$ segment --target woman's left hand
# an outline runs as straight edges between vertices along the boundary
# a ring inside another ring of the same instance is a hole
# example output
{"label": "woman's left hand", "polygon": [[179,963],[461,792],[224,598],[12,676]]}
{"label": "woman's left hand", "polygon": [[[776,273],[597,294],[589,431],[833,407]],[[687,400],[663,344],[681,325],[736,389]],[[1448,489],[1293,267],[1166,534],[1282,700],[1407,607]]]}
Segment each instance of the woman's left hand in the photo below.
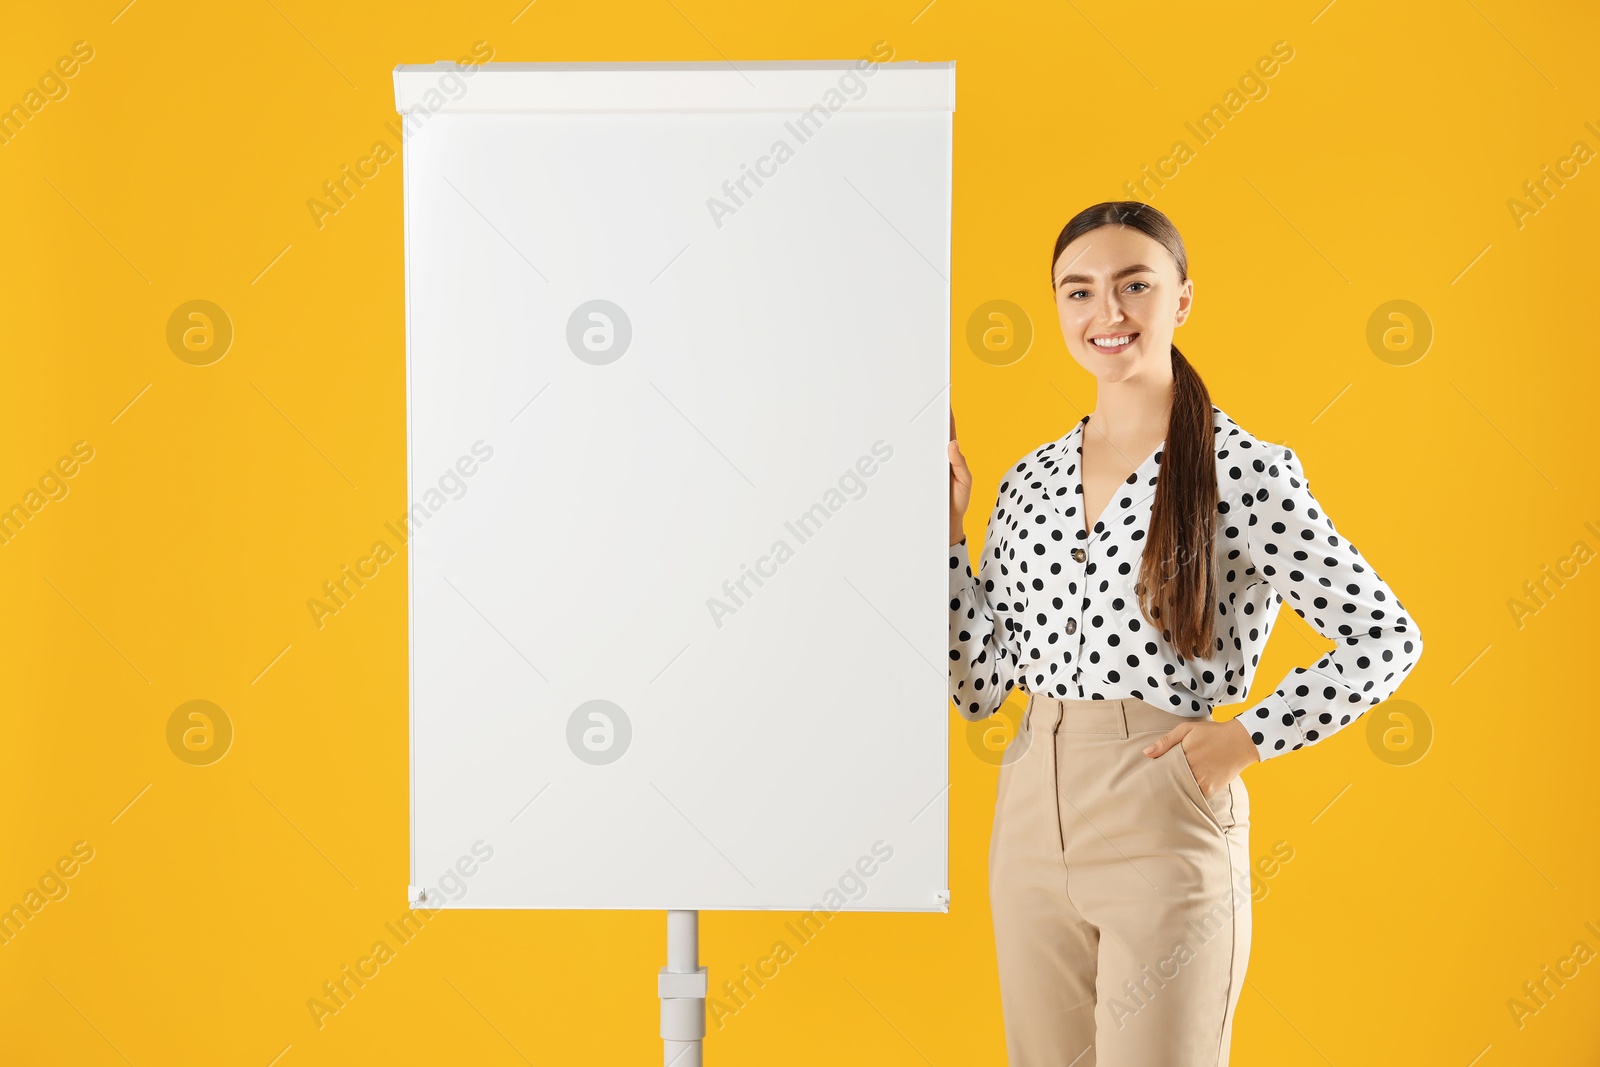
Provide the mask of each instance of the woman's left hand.
{"label": "woman's left hand", "polygon": [[[1221,722],[1207,719],[1178,724],[1142,751],[1150,758],[1159,757],[1175,745],[1184,747],[1179,758],[1186,758],[1204,796],[1209,799],[1224,790],[1244,768],[1259,761],[1259,753],[1245,726],[1236,719]],[[1186,736],[1194,739],[1185,743]]]}

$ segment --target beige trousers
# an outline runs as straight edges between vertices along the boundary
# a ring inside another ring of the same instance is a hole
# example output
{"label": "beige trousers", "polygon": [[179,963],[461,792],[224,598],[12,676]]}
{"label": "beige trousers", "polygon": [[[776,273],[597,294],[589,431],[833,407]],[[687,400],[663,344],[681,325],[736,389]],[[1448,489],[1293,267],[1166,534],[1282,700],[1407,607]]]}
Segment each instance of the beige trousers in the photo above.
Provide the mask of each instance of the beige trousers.
{"label": "beige trousers", "polygon": [[1152,760],[1140,750],[1186,718],[1136,699],[1064,700],[1034,695],[1001,766],[988,866],[1009,1067],[1227,1067],[1233,1015],[1245,974],[1251,938],[1248,795],[1239,777],[1211,799],[1203,795],[1180,744]]}

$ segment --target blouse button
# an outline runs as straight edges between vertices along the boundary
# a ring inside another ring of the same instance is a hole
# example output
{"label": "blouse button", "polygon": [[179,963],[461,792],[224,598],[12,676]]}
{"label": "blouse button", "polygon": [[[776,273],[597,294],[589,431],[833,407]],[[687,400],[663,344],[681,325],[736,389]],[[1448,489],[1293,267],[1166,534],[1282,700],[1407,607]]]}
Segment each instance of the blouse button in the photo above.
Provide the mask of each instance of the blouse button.
{"label": "blouse button", "polygon": [[1069,618],[1066,623],[1065,630],[1068,635],[1073,635],[1076,631],[1077,627],[1076,618]]}
{"label": "blouse button", "polygon": [[1083,562],[1086,558],[1086,553],[1084,549],[1080,547],[1072,549],[1072,558],[1077,562]]}

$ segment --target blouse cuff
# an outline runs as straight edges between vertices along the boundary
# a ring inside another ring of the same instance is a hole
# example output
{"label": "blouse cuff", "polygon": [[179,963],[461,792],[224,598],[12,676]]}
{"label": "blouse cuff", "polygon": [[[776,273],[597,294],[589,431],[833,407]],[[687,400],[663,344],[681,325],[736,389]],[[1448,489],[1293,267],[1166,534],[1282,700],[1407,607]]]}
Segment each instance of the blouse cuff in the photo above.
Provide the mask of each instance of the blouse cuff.
{"label": "blouse cuff", "polygon": [[1300,727],[1300,722],[1281,693],[1275,692],[1240,715],[1241,722],[1247,727],[1262,762],[1270,758],[1301,747],[1308,742]]}

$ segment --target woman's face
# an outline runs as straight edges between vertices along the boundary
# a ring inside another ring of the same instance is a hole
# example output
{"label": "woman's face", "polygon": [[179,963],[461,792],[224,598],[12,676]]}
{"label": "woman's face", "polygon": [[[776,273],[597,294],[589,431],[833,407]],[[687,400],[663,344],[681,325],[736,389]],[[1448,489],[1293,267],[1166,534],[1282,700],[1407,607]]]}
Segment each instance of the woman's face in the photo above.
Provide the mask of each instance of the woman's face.
{"label": "woman's face", "polygon": [[[1173,331],[1186,320],[1193,300],[1193,279],[1180,282],[1175,261],[1163,245],[1132,227],[1106,224],[1083,235],[1064,248],[1053,269],[1056,304],[1064,339],[1077,362],[1100,382],[1122,382],[1136,377],[1168,374]],[[1120,345],[1100,346],[1095,339],[1124,339]]]}

